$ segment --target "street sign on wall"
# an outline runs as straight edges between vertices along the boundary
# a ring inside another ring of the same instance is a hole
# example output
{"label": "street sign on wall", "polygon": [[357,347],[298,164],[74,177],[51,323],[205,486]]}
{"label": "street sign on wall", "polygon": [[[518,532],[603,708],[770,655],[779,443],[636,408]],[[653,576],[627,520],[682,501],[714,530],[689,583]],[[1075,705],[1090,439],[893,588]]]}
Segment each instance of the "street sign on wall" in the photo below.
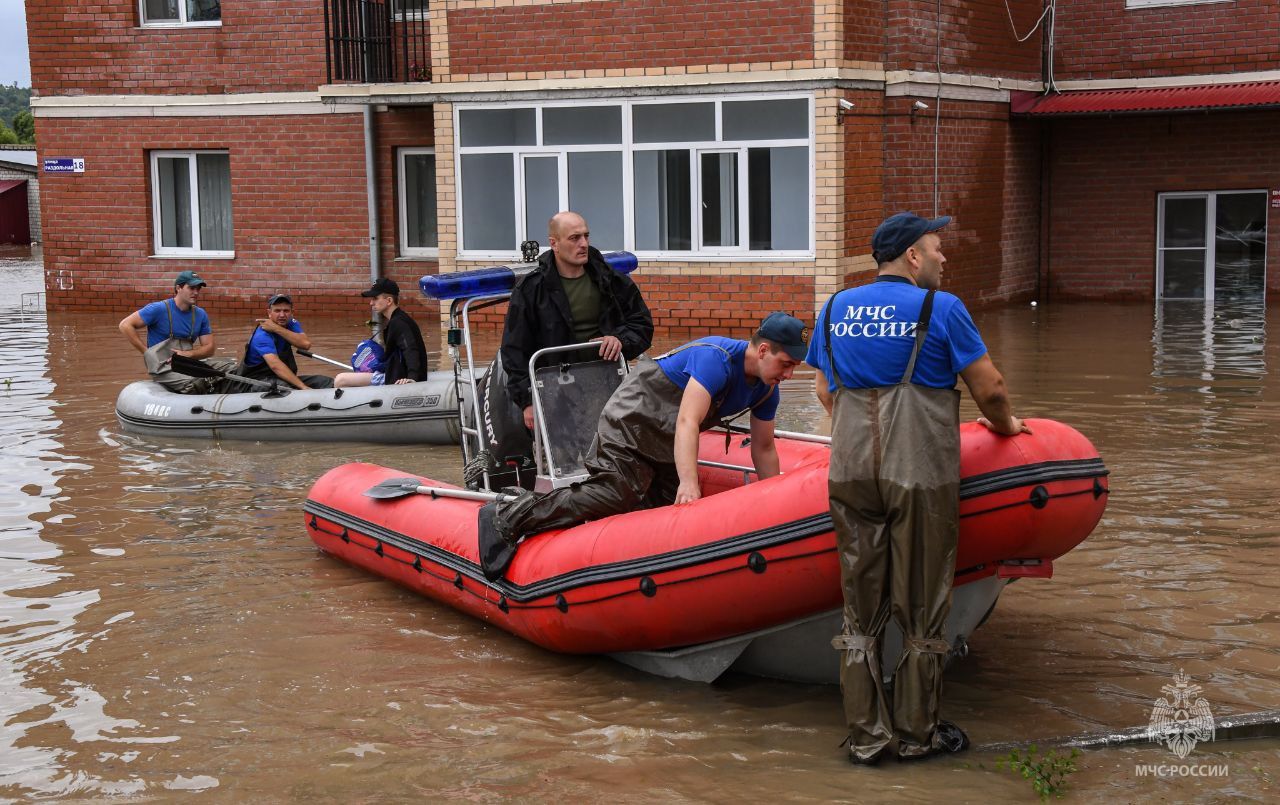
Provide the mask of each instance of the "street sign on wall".
{"label": "street sign on wall", "polygon": [[85,162],[84,158],[47,158],[43,160],[43,171],[47,173],[85,173]]}

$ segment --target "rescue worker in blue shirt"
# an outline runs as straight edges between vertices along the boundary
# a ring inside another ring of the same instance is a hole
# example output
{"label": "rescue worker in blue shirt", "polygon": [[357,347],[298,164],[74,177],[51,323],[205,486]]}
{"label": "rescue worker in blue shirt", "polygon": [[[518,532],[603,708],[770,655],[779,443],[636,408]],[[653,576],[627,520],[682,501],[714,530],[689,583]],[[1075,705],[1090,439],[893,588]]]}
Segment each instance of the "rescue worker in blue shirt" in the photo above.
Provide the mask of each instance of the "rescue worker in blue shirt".
{"label": "rescue worker in blue shirt", "polygon": [[[172,355],[204,360],[207,365],[222,371],[234,371],[238,362],[232,358],[214,358],[215,344],[208,316],[197,304],[201,291],[208,283],[195,272],[185,269],[175,277],[173,298],[151,303],[126,317],[119,323],[118,328],[134,348],[143,355],[145,365],[153,380],[176,393],[197,394],[214,393],[226,382],[215,378],[194,378],[173,372],[168,365]],[[141,330],[147,331],[144,340]]]}
{"label": "rescue worker in blue shirt", "polygon": [[803,323],[787,314],[773,313],[763,321],[749,342],[712,336],[686,344],[655,360],[642,359],[608,399],[599,418],[597,434],[584,464],[590,475],[584,481],[543,494],[525,493],[514,499],[485,505],[479,515],[482,567],[490,580],[500,577],[514,554],[511,548],[522,537],[636,509],[694,502],[701,497],[698,466],[699,433],[750,412],[751,455],[760,479],[778,476],[780,468],[774,437],[774,417],[780,395],[779,382],[788,379],[805,354]]}
{"label": "rescue worker in blue shirt", "polygon": [[[296,389],[320,389],[333,387],[334,379],[324,375],[299,375],[294,349],[311,350],[311,339],[304,333],[301,323],[293,317],[293,307],[290,295],[277,292],[268,299],[268,318],[257,320],[257,326],[246,346],[240,375],[256,380],[269,381],[278,378]],[[252,387],[245,385],[234,390],[252,391]]]}
{"label": "rescue worker in blue shirt", "polygon": [[[967,310],[957,297],[938,290],[945,261],[938,232],[952,220],[946,216],[930,220],[902,212],[880,223],[871,241],[880,273],[873,283],[837,292],[823,307],[805,360],[818,369],[816,395],[833,419],[828,498],[839,552],[844,602],[844,630],[832,643],[843,654],[840,672],[851,762],[874,765],[890,750],[902,761],[966,749],[969,740],[959,728],[938,718],[943,664],[950,647],[942,636],[950,606],[959,524],[959,392],[954,388],[959,374],[983,415],[978,421],[995,432],[1010,436],[1031,431],[1013,414],[1002,374],[996,369]],[[895,672],[891,702],[883,685],[881,652],[884,629],[891,616],[904,635],[904,655]]]}

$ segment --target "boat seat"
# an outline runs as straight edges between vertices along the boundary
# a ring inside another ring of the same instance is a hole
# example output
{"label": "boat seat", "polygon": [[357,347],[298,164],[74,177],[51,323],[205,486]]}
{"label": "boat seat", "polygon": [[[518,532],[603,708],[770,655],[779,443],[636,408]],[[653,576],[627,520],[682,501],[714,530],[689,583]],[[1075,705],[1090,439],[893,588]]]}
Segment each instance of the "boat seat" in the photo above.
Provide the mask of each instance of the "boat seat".
{"label": "boat seat", "polygon": [[625,365],[619,361],[592,360],[586,362],[561,364],[539,368],[535,373],[534,381],[538,391],[537,399],[542,409],[542,421],[547,425],[542,435],[543,454],[535,487],[536,491],[545,491],[569,485],[586,477],[585,460],[597,432],[598,421],[604,406],[625,375]]}

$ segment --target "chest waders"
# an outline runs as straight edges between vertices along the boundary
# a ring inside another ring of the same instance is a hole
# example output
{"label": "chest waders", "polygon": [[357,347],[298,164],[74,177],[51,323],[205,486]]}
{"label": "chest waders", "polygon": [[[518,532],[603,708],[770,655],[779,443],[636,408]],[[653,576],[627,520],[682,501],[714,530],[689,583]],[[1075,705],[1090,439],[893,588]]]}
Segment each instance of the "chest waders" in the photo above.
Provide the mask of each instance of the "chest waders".
{"label": "chest waders", "polygon": [[[597,435],[583,464],[590,474],[586,480],[540,495],[527,494],[495,508],[500,530],[512,541],[522,536],[569,526],[640,508],[651,508],[673,504],[680,484],[674,456],[674,437],[683,390],[666,376],[654,359],[642,358],[606,403],[599,418]],[[723,423],[719,413],[719,400],[715,400],[699,426],[700,433]],[[696,346],[711,347],[728,353],[717,345],[693,342],[667,354]],[[767,394],[746,411],[769,399]]]}
{"label": "chest waders", "polygon": [[[172,392],[186,394],[200,394],[211,393],[220,381],[216,378],[194,378],[174,372],[166,367],[175,350],[189,351],[195,348],[195,340],[174,337],[173,312],[169,300],[165,300],[169,336],[149,348],[143,354],[145,365],[153,380]],[[233,371],[238,363],[233,359],[208,358],[203,361],[214,368],[224,371]],[[196,329],[196,305],[191,308],[188,334],[194,336]]]}
{"label": "chest waders", "polygon": [[[928,292],[923,303],[910,359],[898,385],[874,388],[850,388],[840,379],[829,341],[830,302],[822,326],[828,334],[827,358],[836,386],[833,409],[829,496],[839,556],[844,603],[844,630],[831,642],[842,654],[840,678],[852,760],[872,763],[896,736],[900,758],[921,757],[939,750],[938,720],[943,665],[948,648],[942,630],[949,611],[958,533],[959,447],[959,392],[912,384],[913,371],[927,335],[935,291]],[[891,616],[904,635],[904,650],[894,673],[892,703],[886,697],[881,658],[883,632]]]}

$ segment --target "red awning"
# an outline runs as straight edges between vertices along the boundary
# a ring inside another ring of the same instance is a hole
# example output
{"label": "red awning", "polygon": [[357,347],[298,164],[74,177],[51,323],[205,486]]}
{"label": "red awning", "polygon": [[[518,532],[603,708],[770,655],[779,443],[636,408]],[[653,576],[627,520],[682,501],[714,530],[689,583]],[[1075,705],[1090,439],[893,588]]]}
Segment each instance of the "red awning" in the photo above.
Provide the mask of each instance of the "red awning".
{"label": "red awning", "polygon": [[10,190],[27,183],[27,180],[23,179],[17,180],[0,180],[0,195],[2,195]]}
{"label": "red awning", "polygon": [[1011,113],[1017,115],[1044,116],[1136,114],[1164,112],[1183,112],[1268,107],[1280,107],[1280,81],[1177,87],[1069,91],[1046,95],[1021,91],[1011,92],[1010,103]]}

